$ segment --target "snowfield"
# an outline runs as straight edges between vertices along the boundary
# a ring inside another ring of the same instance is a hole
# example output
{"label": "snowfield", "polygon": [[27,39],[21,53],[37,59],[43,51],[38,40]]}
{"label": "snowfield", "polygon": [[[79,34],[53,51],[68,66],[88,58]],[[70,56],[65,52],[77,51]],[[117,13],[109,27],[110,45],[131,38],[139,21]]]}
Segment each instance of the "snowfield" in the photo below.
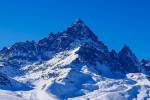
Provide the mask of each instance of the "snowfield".
{"label": "snowfield", "polygon": [[[119,80],[105,78],[103,77],[98,77],[102,80],[95,84],[95,85],[99,87],[96,87],[96,90],[95,89],[91,92],[84,90],[79,90],[81,91],[85,91],[85,95],[80,96],[71,98],[68,98],[68,100],[149,100],[150,98],[150,85],[149,87],[150,81],[148,80],[147,80],[145,75],[140,73],[131,73],[129,74],[128,74],[126,79],[117,79]],[[37,85],[35,89],[32,90],[27,92],[25,91],[15,91],[17,92],[12,91],[0,90],[0,96],[1,100],[57,100],[61,99],[51,93],[47,90],[52,83],[47,80],[42,80],[35,85]],[[66,88],[63,90],[57,91],[58,93],[56,94],[58,94],[65,90],[69,96],[69,92],[71,87],[67,88]],[[90,89],[95,88],[95,87],[90,84],[86,84]],[[56,89],[52,90],[55,91],[55,90]]]}

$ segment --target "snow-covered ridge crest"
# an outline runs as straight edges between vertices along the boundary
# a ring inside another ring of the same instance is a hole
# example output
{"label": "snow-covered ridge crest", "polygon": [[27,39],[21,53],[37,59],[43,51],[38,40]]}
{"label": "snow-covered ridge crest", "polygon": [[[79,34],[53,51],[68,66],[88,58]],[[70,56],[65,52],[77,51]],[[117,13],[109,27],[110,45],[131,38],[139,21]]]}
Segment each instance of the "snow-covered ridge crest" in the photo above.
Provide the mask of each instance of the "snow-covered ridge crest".
{"label": "snow-covered ridge crest", "polygon": [[54,76],[62,73],[60,72],[65,73],[61,71],[64,70],[62,69],[67,70],[66,66],[70,64],[75,60],[78,58],[78,54],[75,53],[79,50],[80,47],[77,48],[73,49],[74,50],[69,50],[58,53],[51,58],[50,60],[46,61],[45,61],[42,63],[37,62],[32,64],[31,66],[31,64],[23,66],[21,69],[21,70],[26,72],[22,79],[22,77],[18,77],[16,78],[23,80],[25,79],[34,80],[42,78],[47,79],[45,78],[55,77],[56,79],[56,76]]}

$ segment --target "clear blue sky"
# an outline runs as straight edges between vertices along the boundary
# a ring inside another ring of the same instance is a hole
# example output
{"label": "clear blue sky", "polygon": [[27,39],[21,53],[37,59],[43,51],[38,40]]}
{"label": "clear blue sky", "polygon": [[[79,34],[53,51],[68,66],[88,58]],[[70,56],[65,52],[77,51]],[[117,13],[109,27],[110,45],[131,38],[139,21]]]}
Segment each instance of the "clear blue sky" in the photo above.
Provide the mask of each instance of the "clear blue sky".
{"label": "clear blue sky", "polygon": [[14,43],[19,41],[32,40],[37,40],[47,36],[49,32],[55,32],[64,30],[68,26],[77,18],[81,18],[96,34],[99,38],[101,40],[111,49],[113,48],[118,51],[125,44],[129,45],[133,51],[134,51],[138,58],[150,58],[150,45],[149,47],[150,39],[150,0],[1,0],[0,3],[0,48],[5,46],[9,46]]}

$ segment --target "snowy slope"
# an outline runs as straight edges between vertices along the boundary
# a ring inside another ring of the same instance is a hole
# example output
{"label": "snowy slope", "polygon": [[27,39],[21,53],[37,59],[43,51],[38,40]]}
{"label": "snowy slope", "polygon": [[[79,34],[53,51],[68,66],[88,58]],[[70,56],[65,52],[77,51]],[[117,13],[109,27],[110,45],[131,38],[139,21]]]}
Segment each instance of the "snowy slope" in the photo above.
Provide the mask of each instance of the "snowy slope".
{"label": "snowy slope", "polygon": [[[101,75],[91,66],[76,64],[71,62],[74,60],[79,56],[75,53],[80,48],[76,48],[76,49],[59,53],[50,60],[43,63],[37,66],[35,66],[35,64],[22,68],[25,70],[30,67],[32,66],[34,71],[30,71],[25,75],[22,77],[16,77],[16,80],[20,81],[24,81],[31,80],[35,87],[34,89],[27,92],[25,91],[18,91],[10,93],[8,90],[8,94],[5,90],[5,92],[1,91],[4,95],[3,94],[2,98],[8,98],[9,100],[9,97],[16,98],[13,100],[17,100],[21,97],[24,100],[24,99],[31,100],[52,100],[65,99],[67,98],[71,100],[85,100],[89,98],[89,99],[96,100],[111,100],[109,99],[116,100],[116,99],[123,100],[131,100],[135,98],[136,99],[141,100],[145,98],[149,98],[150,82],[147,78],[147,76],[141,73],[131,73],[126,75],[126,77],[122,78],[117,78],[115,77],[116,73],[113,77],[113,72],[111,75],[112,77],[105,77]],[[110,72],[105,70],[107,67],[102,65],[103,69],[103,71],[107,72],[104,74],[110,74]],[[35,71],[34,69],[40,69],[44,67],[48,68],[44,68],[43,72],[40,70]],[[50,73],[50,76],[46,76],[49,75]]]}

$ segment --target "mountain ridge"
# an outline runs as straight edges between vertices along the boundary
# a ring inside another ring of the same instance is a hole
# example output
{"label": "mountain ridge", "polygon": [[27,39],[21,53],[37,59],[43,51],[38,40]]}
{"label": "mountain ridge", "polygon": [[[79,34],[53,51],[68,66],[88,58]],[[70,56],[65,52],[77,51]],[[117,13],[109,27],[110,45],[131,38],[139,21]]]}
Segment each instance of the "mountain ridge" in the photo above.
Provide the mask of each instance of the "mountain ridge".
{"label": "mountain ridge", "polygon": [[[142,87],[139,82],[139,79],[148,81],[147,76],[146,76],[149,70],[146,70],[148,61],[141,61],[144,63],[141,63],[131,49],[126,45],[118,52],[114,51],[116,50],[109,51],[108,47],[101,41],[99,41],[97,37],[84,22],[80,19],[78,19],[65,30],[66,31],[55,33],[50,33],[49,36],[38,41],[32,41],[20,42],[16,43],[9,48],[3,48],[0,52],[0,73],[4,73],[11,78],[21,83],[25,84],[30,87],[34,89],[29,91],[30,96],[36,100],[37,100],[38,94],[40,90],[44,95],[49,94],[53,95],[54,99],[58,99],[63,100],[71,98],[83,96],[92,93],[92,92],[101,90],[107,91],[108,88],[111,91],[115,91],[119,90],[117,96],[122,97],[119,91],[124,90],[125,92],[122,91],[123,95],[127,95],[127,98],[135,98],[129,95],[130,91],[135,88],[140,90]],[[51,100],[50,98],[46,100]],[[125,86],[121,85],[124,84]]]}

